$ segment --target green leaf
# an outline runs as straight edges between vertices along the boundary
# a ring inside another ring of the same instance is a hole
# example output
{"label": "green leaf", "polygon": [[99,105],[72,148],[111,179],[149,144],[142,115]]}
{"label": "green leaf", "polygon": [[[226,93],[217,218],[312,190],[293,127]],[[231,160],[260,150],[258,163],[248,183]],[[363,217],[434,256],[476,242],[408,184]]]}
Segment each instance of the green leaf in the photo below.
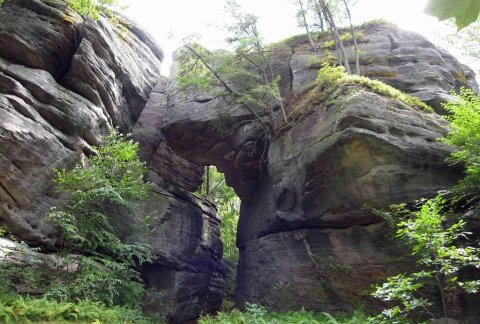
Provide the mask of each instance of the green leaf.
{"label": "green leaf", "polygon": [[430,15],[437,17],[441,20],[445,20],[454,17],[456,20],[456,24],[458,29],[462,29],[472,23],[478,19],[480,8],[480,0],[430,0],[427,5],[425,12]]}

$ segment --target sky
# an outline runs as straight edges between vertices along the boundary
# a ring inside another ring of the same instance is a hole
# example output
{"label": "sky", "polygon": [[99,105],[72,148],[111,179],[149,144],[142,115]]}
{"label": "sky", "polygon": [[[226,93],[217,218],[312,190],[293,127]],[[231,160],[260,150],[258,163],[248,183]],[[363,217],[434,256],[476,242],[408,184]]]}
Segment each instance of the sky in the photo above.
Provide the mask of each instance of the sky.
{"label": "sky", "polygon": [[[124,10],[124,14],[134,20],[152,35],[165,53],[165,57],[162,67],[162,74],[168,75],[171,63],[171,53],[181,46],[183,38],[193,35],[199,35],[201,43],[209,49],[217,49],[226,47],[224,40],[229,36],[224,26],[229,23],[229,18],[224,9],[225,0],[129,0],[128,8]],[[357,4],[351,8],[354,23],[359,23],[377,18],[381,18],[394,23],[403,29],[419,32],[433,42],[445,46],[439,36],[446,31],[444,25],[439,23],[437,19],[422,13],[428,0],[357,0]],[[294,4],[294,0],[237,0],[244,12],[251,13],[259,17],[258,27],[266,43],[277,41],[304,32],[297,24],[295,15],[297,10]],[[456,56],[455,49],[449,48]]]}

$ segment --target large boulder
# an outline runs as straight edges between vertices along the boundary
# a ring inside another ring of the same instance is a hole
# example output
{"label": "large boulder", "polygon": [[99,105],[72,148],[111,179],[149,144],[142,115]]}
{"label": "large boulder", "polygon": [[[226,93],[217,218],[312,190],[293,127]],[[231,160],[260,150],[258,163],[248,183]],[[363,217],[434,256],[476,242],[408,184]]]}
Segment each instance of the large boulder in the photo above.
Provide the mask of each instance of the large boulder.
{"label": "large boulder", "polygon": [[[272,45],[274,69],[281,78],[281,90],[290,111],[290,124],[282,126],[273,137],[266,135],[258,123],[246,110],[199,93],[178,94],[172,80],[168,106],[162,128],[163,134],[176,153],[193,163],[218,166],[242,200],[237,237],[240,256],[237,272],[236,302],[241,306],[248,301],[279,310],[306,308],[318,311],[350,311],[360,303],[368,304],[367,309],[382,309],[383,303],[368,296],[371,284],[383,282],[386,277],[410,266],[412,260],[401,259],[398,247],[393,244],[389,227],[371,210],[400,202],[411,202],[422,197],[431,197],[455,184],[461,176],[461,169],[447,164],[444,159],[454,150],[436,140],[447,133],[447,122],[438,114],[407,103],[362,82],[340,83],[330,93],[323,93],[322,86],[315,83],[322,62],[329,59],[325,48],[316,53],[310,53],[308,42],[297,38],[292,42]],[[440,112],[440,103],[451,97],[450,90],[465,86],[479,90],[472,72],[443,50],[436,47],[420,35],[400,30],[389,25],[371,25],[365,29],[361,41],[362,73],[385,82],[432,105]],[[454,298],[450,302],[458,307],[459,299]],[[373,73],[381,68],[390,73]]]}
{"label": "large boulder", "polygon": [[[203,168],[189,162],[175,154],[165,141],[159,129],[166,107],[166,80],[159,74],[163,53],[150,36],[135,24],[122,16],[112,20],[102,15],[98,21],[82,18],[69,9],[63,0],[8,0],[0,9],[0,226],[18,239],[43,249],[38,257],[45,260],[55,247],[57,232],[43,217],[51,207],[57,205],[60,197],[53,184],[54,168],[69,168],[81,159],[92,154],[91,146],[100,144],[101,136],[117,126],[122,132],[132,132],[134,139],[140,143],[140,155],[150,168],[149,180],[155,184],[149,198],[138,207],[134,216],[153,215],[155,230],[151,233],[142,233],[138,240],[147,242],[153,247],[156,258],[155,262],[141,269],[145,281],[158,297],[149,301],[144,310],[174,322],[193,320],[203,313],[212,312],[220,307],[223,290],[222,246],[219,236],[219,220],[213,205],[192,195],[201,183]],[[132,220],[132,215],[126,215],[120,222]]]}
{"label": "large boulder", "polygon": [[[360,36],[358,42],[361,74],[371,78],[380,80],[406,93],[416,97],[430,105],[437,111],[443,113],[441,103],[452,99],[451,90],[458,90],[462,87],[469,87],[478,92],[478,87],[472,70],[460,62],[449,53],[418,34],[414,32],[398,29],[393,25],[372,23],[361,27],[358,32]],[[318,53],[311,53],[308,44],[302,41],[284,43],[292,52],[290,62],[293,89],[299,89],[314,80],[322,63],[331,62],[335,53],[331,47],[325,47],[329,38],[318,39],[319,47]],[[346,42],[346,49],[352,70],[355,70],[354,51],[352,42]]]}
{"label": "large boulder", "polygon": [[151,42],[149,36],[124,19],[120,17],[117,24],[112,24],[103,15],[98,21],[86,20],[71,12],[62,1],[31,1],[13,0],[4,3],[0,11],[0,112],[2,116],[0,128],[1,137],[0,162],[0,225],[30,242],[45,244],[55,239],[54,231],[41,217],[56,200],[56,194],[52,189],[53,168],[68,168],[84,154],[90,154],[90,145],[99,145],[99,137],[115,126],[130,131],[143,109],[152,89],[160,79],[161,50]]}

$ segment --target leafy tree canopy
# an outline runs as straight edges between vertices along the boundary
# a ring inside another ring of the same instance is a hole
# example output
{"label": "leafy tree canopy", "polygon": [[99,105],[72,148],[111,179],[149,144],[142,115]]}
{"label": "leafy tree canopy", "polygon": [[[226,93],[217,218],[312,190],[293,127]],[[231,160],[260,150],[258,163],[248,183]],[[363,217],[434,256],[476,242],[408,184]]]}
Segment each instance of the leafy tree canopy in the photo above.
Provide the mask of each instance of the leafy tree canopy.
{"label": "leafy tree canopy", "polygon": [[111,15],[111,10],[119,6],[119,0],[65,0],[69,6],[71,8],[79,14],[86,17],[89,17],[96,20],[100,18],[100,13],[104,12]]}
{"label": "leafy tree canopy", "polygon": [[445,20],[451,18],[455,18],[458,29],[461,29],[476,21],[479,15],[480,9],[480,0],[429,0],[425,12],[430,15],[437,17],[441,20]]}
{"label": "leafy tree canopy", "polygon": [[[459,240],[467,238],[471,233],[464,231],[465,221],[459,220],[451,225],[447,225],[447,213],[445,213],[445,200],[440,196],[435,199],[424,201],[419,211],[411,212],[406,209],[406,205],[397,205],[391,206],[389,211],[379,212],[386,220],[398,220],[391,223],[396,229],[396,236],[410,248],[410,254],[416,258],[417,269],[415,266],[410,274],[400,274],[388,278],[386,283],[376,288],[372,295],[385,301],[399,301],[400,304],[384,310],[378,319],[400,323],[413,311],[423,313],[428,318],[435,317],[431,309],[432,301],[419,291],[428,286],[436,286],[440,295],[444,316],[448,317],[448,306],[446,300],[446,292],[460,288],[469,293],[476,293],[480,287],[480,281],[459,281],[458,275],[461,268],[472,267],[480,268],[480,251],[477,247],[460,244]],[[407,219],[399,222],[401,218]]]}
{"label": "leafy tree canopy", "polygon": [[460,94],[455,101],[444,104],[444,108],[449,111],[452,115],[446,118],[451,122],[451,130],[447,136],[442,140],[444,143],[458,147],[458,150],[452,154],[449,160],[454,163],[458,163],[465,166],[465,178],[461,180],[455,189],[461,196],[466,195],[473,196],[473,198],[478,198],[480,191],[480,98],[474,94],[472,90],[468,89],[462,89]]}
{"label": "leafy tree canopy", "polygon": [[[95,147],[96,155],[70,170],[63,170],[57,171],[56,181],[61,191],[68,194],[66,206],[58,210],[54,209],[48,216],[54,223],[58,225],[63,235],[64,245],[76,251],[87,251],[91,254],[95,251],[120,259],[128,259],[130,255],[145,249],[140,245],[125,244],[122,239],[128,237],[128,232],[126,224],[134,222],[124,222],[118,227],[118,217],[127,217],[124,215],[131,215],[136,200],[145,199],[151,186],[143,182],[143,177],[147,170],[145,166],[137,157],[138,144],[130,141],[123,135],[113,132],[104,138],[104,144],[100,147]],[[133,233],[135,228],[128,228]]]}

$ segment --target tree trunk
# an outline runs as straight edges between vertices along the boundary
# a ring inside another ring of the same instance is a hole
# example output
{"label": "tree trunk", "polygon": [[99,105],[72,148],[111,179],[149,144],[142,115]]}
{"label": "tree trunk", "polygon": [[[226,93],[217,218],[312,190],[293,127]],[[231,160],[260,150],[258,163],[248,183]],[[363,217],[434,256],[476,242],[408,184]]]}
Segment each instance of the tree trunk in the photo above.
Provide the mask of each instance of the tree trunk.
{"label": "tree trunk", "polygon": [[210,194],[210,166],[206,166],[206,197],[208,198]]}
{"label": "tree trunk", "polygon": [[[184,46],[196,57],[202,62],[202,63],[212,74],[220,83],[224,87],[225,91],[237,99],[241,96],[231,88],[221,77],[205,60],[205,58],[200,55],[194,48],[190,46],[184,41]],[[246,104],[241,105],[248,110],[260,123],[266,132],[271,135],[274,133],[269,125],[265,123],[261,116],[253,109]]]}
{"label": "tree trunk", "polygon": [[306,30],[308,40],[310,44],[311,48],[311,50],[315,52],[317,49],[317,48],[314,42],[308,26],[308,24],[303,6],[302,0],[298,0],[298,1],[300,8],[300,13],[302,17],[303,24]]}
{"label": "tree trunk", "polygon": [[360,70],[359,55],[357,41],[354,28],[352,22],[350,10],[346,0],[343,0],[348,17],[350,25],[350,27],[352,38],[354,45],[355,54],[356,74],[359,75],[360,75]]}
{"label": "tree trunk", "polygon": [[444,293],[443,285],[442,282],[442,278],[439,277],[439,275],[435,275],[441,298],[442,306],[446,322],[449,323],[448,315],[445,298]]}
{"label": "tree trunk", "polygon": [[332,35],[336,44],[336,46],[340,52],[341,56],[340,60],[343,61],[343,66],[344,66],[347,73],[351,74],[351,70],[349,64],[347,55],[337,27],[334,21],[333,16],[327,5],[324,0],[319,0],[319,2],[327,22],[329,25],[332,32]]}

